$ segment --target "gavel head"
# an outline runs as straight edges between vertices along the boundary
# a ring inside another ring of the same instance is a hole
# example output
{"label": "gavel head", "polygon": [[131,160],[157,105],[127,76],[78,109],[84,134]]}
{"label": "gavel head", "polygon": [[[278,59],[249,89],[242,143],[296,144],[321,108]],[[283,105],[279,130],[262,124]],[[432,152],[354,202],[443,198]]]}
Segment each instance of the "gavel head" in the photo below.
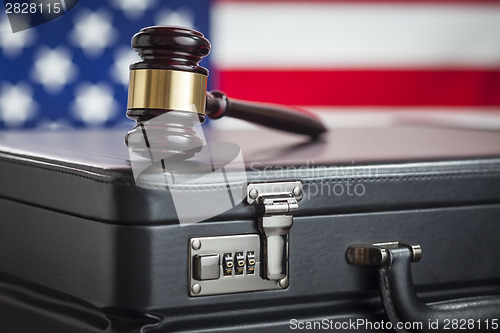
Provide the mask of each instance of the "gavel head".
{"label": "gavel head", "polygon": [[[163,156],[176,156],[180,159],[185,159],[191,157],[202,148],[203,142],[194,129],[194,125],[204,122],[208,72],[206,68],[199,66],[199,61],[210,52],[210,42],[199,32],[189,29],[177,27],[163,27],[156,26],[144,28],[132,37],[132,46],[141,58],[140,62],[135,63],[130,66],[130,77],[127,113],[127,117],[135,120],[138,124],[126,135],[125,142],[135,152],[144,157],[151,156],[151,150]],[[167,114],[169,120],[163,123],[151,119]]]}

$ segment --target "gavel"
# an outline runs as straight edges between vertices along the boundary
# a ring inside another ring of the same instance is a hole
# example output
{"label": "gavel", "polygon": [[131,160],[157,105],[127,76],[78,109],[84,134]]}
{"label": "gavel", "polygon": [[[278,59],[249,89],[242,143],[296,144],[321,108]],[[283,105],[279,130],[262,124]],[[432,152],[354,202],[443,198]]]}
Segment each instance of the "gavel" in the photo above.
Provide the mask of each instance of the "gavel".
{"label": "gavel", "polygon": [[226,116],[245,120],[271,128],[316,138],[327,129],[314,114],[289,107],[244,101],[229,98],[220,91],[207,92],[208,70],[199,65],[200,60],[209,54],[211,44],[199,31],[178,27],[153,26],[144,28],[134,35],[131,42],[133,49],[141,56],[141,61],[130,65],[130,76],[128,102],[126,116],[138,123],[125,137],[126,144],[140,154],[146,155],[146,149],[152,145],[144,135],[144,124],[163,114],[168,113],[168,123],[150,125],[147,131],[155,131],[154,147],[161,154],[168,156],[176,155],[181,159],[191,158],[203,145],[203,141],[193,128],[196,124],[203,123],[207,117],[217,119]]}

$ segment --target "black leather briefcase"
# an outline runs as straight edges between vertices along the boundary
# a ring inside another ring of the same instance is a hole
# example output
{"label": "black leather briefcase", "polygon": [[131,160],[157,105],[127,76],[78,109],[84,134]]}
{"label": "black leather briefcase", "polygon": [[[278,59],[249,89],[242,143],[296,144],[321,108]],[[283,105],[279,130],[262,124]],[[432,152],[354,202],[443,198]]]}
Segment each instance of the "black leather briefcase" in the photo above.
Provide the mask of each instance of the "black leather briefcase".
{"label": "black leather briefcase", "polygon": [[324,330],[365,332],[400,331],[499,331],[500,312],[500,132],[421,125],[402,124],[385,127],[332,129],[318,142],[269,130],[205,131],[211,157],[209,170],[203,163],[172,161],[168,167],[158,162],[132,158],[123,142],[124,131],[24,132],[3,132],[0,137],[0,333],[41,332],[275,332]]}

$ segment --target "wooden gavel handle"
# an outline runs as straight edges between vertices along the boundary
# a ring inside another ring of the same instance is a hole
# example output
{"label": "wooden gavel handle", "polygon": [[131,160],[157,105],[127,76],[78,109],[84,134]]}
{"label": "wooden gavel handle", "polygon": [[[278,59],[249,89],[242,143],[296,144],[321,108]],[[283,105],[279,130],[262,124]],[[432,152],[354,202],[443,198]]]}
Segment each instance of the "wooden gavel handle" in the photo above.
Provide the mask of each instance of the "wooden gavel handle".
{"label": "wooden gavel handle", "polygon": [[229,98],[223,93],[218,91],[207,92],[206,114],[209,118],[216,119],[226,116],[240,119],[248,121],[271,128],[284,131],[316,137],[328,130],[317,117],[313,114],[304,110],[278,105],[243,101]]}

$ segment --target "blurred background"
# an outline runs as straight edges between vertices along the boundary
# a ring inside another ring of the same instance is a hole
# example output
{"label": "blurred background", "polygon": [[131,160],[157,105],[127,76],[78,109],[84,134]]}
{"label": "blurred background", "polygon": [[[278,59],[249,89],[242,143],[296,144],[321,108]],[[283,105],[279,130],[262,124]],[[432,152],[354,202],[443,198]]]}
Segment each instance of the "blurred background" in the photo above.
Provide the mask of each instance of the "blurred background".
{"label": "blurred background", "polygon": [[132,122],[125,117],[127,96],[129,65],[139,59],[130,46],[130,38],[143,27],[153,25],[173,25],[190,27],[200,31],[212,42],[212,53],[202,64],[210,69],[209,88],[222,90],[234,98],[302,106],[319,113],[326,119],[370,122],[372,111],[392,113],[423,113],[444,114],[468,123],[472,114],[486,115],[482,122],[500,124],[500,0],[345,1],[325,0],[306,1],[290,0],[267,1],[261,0],[80,0],[76,6],[57,19],[24,31],[13,33],[3,6],[0,15],[0,129],[98,127],[131,127]]}

